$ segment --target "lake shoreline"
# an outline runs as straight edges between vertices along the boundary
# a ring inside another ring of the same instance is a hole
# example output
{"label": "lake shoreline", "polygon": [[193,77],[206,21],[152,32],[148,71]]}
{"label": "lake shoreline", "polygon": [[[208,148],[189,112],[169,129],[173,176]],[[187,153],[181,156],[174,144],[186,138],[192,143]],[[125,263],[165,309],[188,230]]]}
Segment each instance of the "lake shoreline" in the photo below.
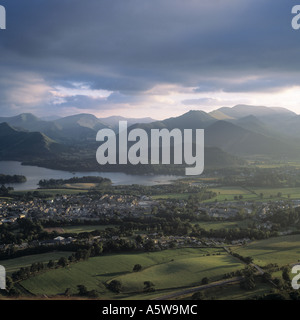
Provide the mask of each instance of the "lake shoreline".
{"label": "lake shoreline", "polygon": [[12,187],[17,191],[38,190],[39,188],[38,182],[43,179],[68,179],[73,177],[94,176],[108,178],[112,181],[112,185],[130,185],[134,184],[141,185],[148,185],[148,186],[160,184],[168,184],[178,179],[182,178],[183,176],[151,174],[131,174],[120,172],[109,172],[87,171],[68,171],[51,169],[38,166],[34,166],[17,161],[0,161],[0,173],[11,175],[17,174],[24,175],[27,179],[27,181],[23,183],[14,183],[5,185]]}
{"label": "lake shoreline", "polygon": [[134,165],[132,164],[113,164],[100,165],[97,163],[88,159],[85,163],[85,161],[79,163],[72,161],[61,161],[55,162],[55,159],[51,160],[33,161],[21,161],[22,165],[27,166],[34,166],[42,168],[71,172],[110,172],[123,173],[131,175],[167,175],[178,176],[180,177],[185,175],[185,169],[183,165],[178,165],[172,164],[168,165],[154,164],[156,165],[148,164],[147,165],[141,164]]}

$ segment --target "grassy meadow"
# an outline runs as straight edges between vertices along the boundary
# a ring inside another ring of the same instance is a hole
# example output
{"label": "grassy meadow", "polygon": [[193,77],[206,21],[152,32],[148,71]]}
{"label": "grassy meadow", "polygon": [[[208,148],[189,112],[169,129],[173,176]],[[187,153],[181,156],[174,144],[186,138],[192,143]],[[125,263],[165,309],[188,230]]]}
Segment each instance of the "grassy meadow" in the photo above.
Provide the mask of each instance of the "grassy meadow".
{"label": "grassy meadow", "polygon": [[107,228],[112,228],[117,227],[114,225],[80,225],[76,226],[68,226],[63,228],[64,232],[67,233],[74,233],[91,232],[97,230],[102,231],[106,229]]}
{"label": "grassy meadow", "polygon": [[[113,293],[107,290],[105,284],[113,280],[117,280],[121,281],[123,287],[122,292],[126,295],[135,295],[142,291],[144,281],[151,281],[155,284],[155,288],[165,290],[173,289],[200,284],[203,277],[207,277],[212,281],[222,278],[223,274],[243,268],[245,266],[221,249],[184,248],[157,252],[134,254],[114,254],[91,258],[87,261],[72,264],[68,267],[51,270],[21,282],[21,285],[27,290],[36,295],[53,295],[62,294],[69,287],[73,293],[77,292],[77,285],[84,284],[88,290],[95,290],[105,297],[117,297]],[[142,264],[142,270],[138,272],[132,271],[135,264]]]}
{"label": "grassy meadow", "polygon": [[113,278],[122,282],[124,292],[141,292],[143,289],[143,282],[149,280],[155,284],[155,289],[174,289],[182,287],[186,287],[200,285],[202,278],[207,277],[212,281],[219,280],[223,274],[240,269],[244,266],[236,260],[226,254],[211,256],[206,256],[198,257],[192,254],[191,253],[188,257],[175,259],[171,261],[146,268],[140,272],[130,273]]}
{"label": "grassy meadow", "polygon": [[218,202],[227,201],[238,201],[234,198],[241,196],[243,201],[262,201],[277,200],[300,199],[300,187],[290,188],[251,188],[247,189],[240,187],[220,187],[218,188],[214,188],[208,189],[218,194],[211,199],[205,201],[203,202],[207,202],[220,201]]}
{"label": "grassy meadow", "polygon": [[207,231],[214,230],[224,229],[243,228],[247,228],[249,224],[253,223],[253,221],[249,219],[244,219],[246,220],[234,221],[202,221],[194,223],[192,224],[198,224],[199,226]]}
{"label": "grassy meadow", "polygon": [[2,265],[5,267],[7,274],[10,274],[18,270],[22,267],[30,267],[32,263],[42,262],[47,264],[50,260],[57,261],[62,257],[69,257],[72,253],[73,252],[59,251],[56,252],[47,253],[32,255],[30,255],[17,258],[4,260],[0,260],[0,265]]}
{"label": "grassy meadow", "polygon": [[262,267],[270,263],[276,263],[280,266],[289,264],[296,263],[300,260],[300,235],[288,235],[259,241],[255,241],[245,246],[232,249],[235,252],[243,256],[251,256],[254,260],[254,262]]}

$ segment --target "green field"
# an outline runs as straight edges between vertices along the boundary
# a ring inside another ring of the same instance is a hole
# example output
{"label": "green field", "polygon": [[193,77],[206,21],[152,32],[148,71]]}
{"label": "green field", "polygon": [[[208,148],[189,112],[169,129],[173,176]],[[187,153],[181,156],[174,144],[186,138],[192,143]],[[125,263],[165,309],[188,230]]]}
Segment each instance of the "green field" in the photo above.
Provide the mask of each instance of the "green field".
{"label": "green field", "polygon": [[292,167],[299,168],[300,166],[300,162],[298,161],[281,161],[283,162],[273,163],[267,163],[269,162],[263,163],[264,162],[257,164],[256,162],[255,167],[262,168],[277,168],[290,166]]}
{"label": "green field", "polygon": [[[252,290],[245,290],[240,287],[240,284],[232,284],[227,286],[209,289],[201,291],[204,295],[204,299],[211,300],[248,300],[255,299],[255,297],[263,296],[265,294],[269,294],[272,289],[271,285],[267,283],[262,283],[258,280],[256,283],[256,287]],[[192,295],[185,297],[186,300],[190,299]]]}
{"label": "green field", "polygon": [[[215,192],[217,195],[211,199],[203,201],[206,202],[211,202],[216,200],[220,201],[224,201],[226,200],[230,201],[234,201],[234,197],[242,195],[243,196],[243,200],[252,200],[258,198],[258,196],[252,192],[241,187],[221,187],[217,188],[213,188],[208,190]],[[194,193],[168,193],[170,194],[158,195],[152,196],[152,198],[156,200],[161,199],[177,199],[175,200],[188,199],[189,195],[194,195]]]}
{"label": "green field", "polygon": [[253,194],[252,192],[241,187],[221,187],[217,188],[213,188],[208,190],[215,192],[217,194],[214,198],[204,201],[205,202],[211,202],[216,200],[219,201],[235,201],[234,198],[236,196],[243,196],[243,200],[253,200],[257,198],[257,195]]}
{"label": "green field", "polygon": [[266,240],[256,241],[245,246],[233,249],[232,250],[243,256],[249,256],[253,258],[255,263],[263,267],[264,266],[270,263],[276,263],[281,266],[293,263],[297,263],[300,259],[300,235],[290,235],[288,236],[284,236],[272,238]]}
{"label": "green field", "polygon": [[225,229],[242,228],[247,228],[248,226],[252,221],[249,219],[244,219],[246,220],[236,221],[203,221],[194,223],[192,224],[197,224],[202,228],[208,231],[213,230],[217,230],[225,228]]}
{"label": "green field", "polygon": [[113,225],[80,225],[78,226],[71,226],[65,227],[63,228],[65,233],[76,233],[87,232],[91,232],[97,230],[103,231],[104,230],[107,228],[113,228],[117,226]]}
{"label": "green field", "polygon": [[[290,196],[290,199],[299,199],[300,197],[300,188],[298,187],[296,188],[255,188],[254,190],[257,195],[259,195],[261,192],[263,195],[263,199],[271,199],[271,195],[274,198],[279,199],[288,199]],[[278,198],[277,196],[278,192],[282,194],[281,198]]]}
{"label": "green field", "polygon": [[[123,291],[128,293],[127,296],[141,290],[143,286],[143,281],[152,281],[155,285],[156,289],[167,289],[188,286],[192,286],[200,283],[203,277],[208,277],[212,280],[220,279],[224,273],[230,272],[238,269],[242,269],[244,265],[220,249],[185,248],[157,252],[134,254],[114,254],[91,258],[87,261],[76,263],[67,268],[52,270],[26,280],[20,283],[29,291],[37,295],[55,295],[63,293],[69,287],[73,293],[77,293],[77,285],[84,284],[90,290],[94,289],[105,297],[117,297],[105,288],[105,283],[115,279],[121,280],[123,287]],[[139,272],[132,272],[133,266],[138,263],[144,268]]]}
{"label": "green field", "polygon": [[[300,199],[300,187],[290,188],[250,188],[245,189],[241,187],[220,187],[216,188],[209,189],[216,193],[216,197],[209,200],[203,202],[221,201],[219,202],[226,201],[236,201],[234,198],[236,195],[237,197],[242,196],[242,200],[249,201],[260,201],[269,200],[296,199]],[[278,195],[280,192],[282,196],[278,197]],[[261,198],[261,194],[264,196]]]}
{"label": "green field", "polygon": [[200,285],[202,278],[207,277],[212,281],[219,280],[223,274],[239,269],[242,269],[243,265],[230,256],[226,254],[211,256],[203,256],[201,257],[191,254],[186,257],[179,257],[173,261],[171,261],[158,265],[152,266],[143,270],[140,272],[126,274],[117,277],[114,279],[121,281],[125,292],[138,292],[143,290],[143,282],[149,280],[155,284],[155,289],[178,288],[188,286],[193,286]]}
{"label": "green field", "polygon": [[56,261],[60,259],[58,258],[65,257],[71,256],[72,252],[61,251],[57,251],[57,252],[46,253],[26,256],[12,259],[4,260],[0,260],[0,265],[2,265],[6,268],[6,272],[9,274],[18,270],[22,267],[26,267],[31,266],[32,263],[42,262],[44,263],[48,263],[50,259],[51,260]]}

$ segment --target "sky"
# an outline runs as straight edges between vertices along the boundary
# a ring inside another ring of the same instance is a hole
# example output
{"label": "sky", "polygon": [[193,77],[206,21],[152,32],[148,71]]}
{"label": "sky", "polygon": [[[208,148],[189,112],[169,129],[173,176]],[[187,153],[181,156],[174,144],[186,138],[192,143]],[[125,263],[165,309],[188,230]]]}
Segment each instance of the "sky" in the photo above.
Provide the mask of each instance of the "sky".
{"label": "sky", "polygon": [[239,104],[285,107],[300,115],[300,30],[294,30],[291,25],[293,5],[300,4],[300,0],[104,0],[0,0],[0,4],[6,8],[6,30],[0,30],[0,116],[10,116],[25,112],[31,112],[38,116],[65,116],[80,113],[91,113],[99,117],[118,115],[137,118],[146,117],[161,119],[180,115],[190,110],[202,110],[208,112],[224,106],[229,107]]}

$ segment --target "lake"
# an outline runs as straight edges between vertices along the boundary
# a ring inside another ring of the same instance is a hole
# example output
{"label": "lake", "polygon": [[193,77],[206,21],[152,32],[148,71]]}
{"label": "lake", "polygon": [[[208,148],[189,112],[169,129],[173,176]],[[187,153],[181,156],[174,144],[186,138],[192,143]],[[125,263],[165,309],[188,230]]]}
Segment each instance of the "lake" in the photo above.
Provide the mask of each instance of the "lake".
{"label": "lake", "polygon": [[6,186],[10,186],[17,190],[32,190],[38,188],[38,182],[43,179],[68,179],[73,177],[94,176],[99,176],[110,179],[114,185],[126,185],[137,184],[149,186],[159,184],[167,184],[181,177],[177,176],[169,175],[136,175],[114,172],[70,172],[58,170],[54,170],[35,166],[25,166],[21,165],[21,162],[15,161],[0,161],[0,174],[13,175],[24,175],[28,180],[24,183],[5,184]]}

